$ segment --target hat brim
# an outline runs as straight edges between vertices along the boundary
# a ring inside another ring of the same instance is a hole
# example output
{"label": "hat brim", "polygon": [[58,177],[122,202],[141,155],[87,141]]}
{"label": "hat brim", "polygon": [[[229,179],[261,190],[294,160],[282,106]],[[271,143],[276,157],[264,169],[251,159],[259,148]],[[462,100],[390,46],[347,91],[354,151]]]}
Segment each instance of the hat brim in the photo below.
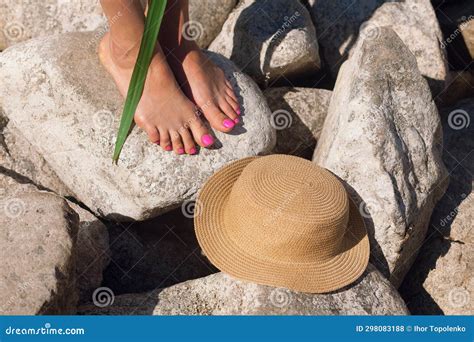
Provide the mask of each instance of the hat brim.
{"label": "hat brim", "polygon": [[369,242],[364,221],[352,200],[350,200],[349,228],[344,236],[342,252],[332,259],[307,263],[292,263],[281,261],[259,259],[243,251],[227,234],[228,228],[224,223],[224,211],[232,186],[247,165],[257,157],[249,157],[229,164],[218,171],[208,180],[198,195],[198,211],[194,214],[195,230],[199,244],[212,264],[222,271],[238,279],[278,287],[283,287],[300,292],[317,293],[324,293],[334,291],[352,283],[360,277],[368,265],[370,250]]}

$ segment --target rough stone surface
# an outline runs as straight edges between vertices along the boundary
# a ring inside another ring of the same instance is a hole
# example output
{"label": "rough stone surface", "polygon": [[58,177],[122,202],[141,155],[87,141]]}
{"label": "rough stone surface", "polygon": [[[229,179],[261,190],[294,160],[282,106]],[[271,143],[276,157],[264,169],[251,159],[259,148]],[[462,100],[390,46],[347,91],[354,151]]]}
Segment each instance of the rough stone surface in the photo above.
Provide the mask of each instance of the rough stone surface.
{"label": "rough stone surface", "polygon": [[0,207],[2,211],[0,217],[0,283],[0,313],[4,315],[69,314],[74,314],[76,309],[77,297],[75,278],[75,267],[74,248],[78,225],[78,218],[64,200],[58,196],[50,193],[37,191],[35,186],[28,184],[20,184],[10,177],[0,174],[0,188],[2,192],[0,198]]}
{"label": "rough stone surface", "polygon": [[362,201],[359,206],[368,226],[372,250],[372,262],[387,275],[395,287],[400,284],[411,265],[424,239],[433,207],[445,191],[448,177],[441,156],[442,131],[438,113],[426,82],[418,71],[415,59],[394,31],[388,28],[381,28],[377,38],[361,40],[355,49],[353,55],[341,68],[333,94],[327,118],[314,155],[314,162],[330,170],[346,182],[351,192]]}
{"label": "rough stone surface", "polygon": [[[215,149],[202,149],[197,156],[179,156],[163,151],[147,141],[146,134],[136,128],[131,133],[124,147],[118,166],[112,165],[111,159],[123,102],[112,81],[100,65],[94,47],[86,45],[96,33],[85,33],[72,33],[36,39],[10,48],[0,55],[0,77],[6,86],[0,88],[0,105],[6,115],[47,162],[73,194],[97,214],[118,220],[147,219],[179,205],[183,201],[192,198],[200,187],[213,172],[230,161],[271,151],[275,143],[275,132],[270,123],[270,111],[259,89],[248,76],[236,70],[231,62],[213,53],[208,55],[223,68],[234,87],[241,104],[243,122],[230,134],[215,132],[217,143]],[[85,47],[77,50],[77,46]]]}
{"label": "rough stone surface", "polygon": [[217,271],[202,254],[195,235],[192,214],[194,202],[186,202],[181,209],[177,209],[153,219],[131,224],[109,224],[111,257],[112,261],[105,272],[103,285],[109,287],[116,294],[146,292],[158,288],[167,287],[185,281],[206,276]]}
{"label": "rough stone surface", "polygon": [[186,26],[187,30],[186,36],[192,39],[196,38],[196,42],[200,47],[205,48],[214,40],[221,30],[223,25],[229,14],[236,5],[238,0],[191,0],[189,3],[189,11],[190,23]]}
{"label": "rough stone surface", "polygon": [[445,142],[443,157],[450,173],[450,185],[445,195],[437,205],[432,216],[427,240],[422,247],[416,260],[401,288],[405,299],[411,310],[415,314],[474,315],[474,237],[473,232],[474,210],[473,178],[474,170],[474,98],[462,101],[453,107],[443,111],[443,122]]}
{"label": "rough stone surface", "polygon": [[408,314],[405,304],[395,289],[382,276],[373,266],[369,265],[368,269],[356,284],[340,291],[328,294],[309,294],[293,292],[286,289],[270,287],[236,280],[225,274],[219,273],[202,278],[178,284],[174,286],[144,294],[130,294],[117,296],[112,306],[100,309],[93,305],[86,305],[78,309],[81,314],[102,314],[127,315],[131,314],[176,315],[403,315]]}
{"label": "rough stone surface", "polygon": [[[0,50],[19,42],[36,37],[74,31],[85,31],[94,30],[100,28],[104,30],[106,20],[102,13],[99,1],[93,0],[78,0],[72,1],[50,0],[43,1],[29,0],[0,0]],[[91,41],[91,44],[95,45],[95,43]]]}
{"label": "rough stone surface", "polygon": [[70,196],[71,193],[46,162],[42,156],[38,154],[28,141],[23,136],[13,125],[7,118],[0,113],[0,154],[2,161],[0,165],[0,171],[7,173],[12,177],[24,183],[32,183],[41,189],[52,191],[61,196]]}
{"label": "rough stone surface", "polygon": [[272,114],[271,121],[277,130],[277,143],[273,153],[291,154],[310,159],[312,155],[323,126],[324,121],[327,113],[332,92],[328,90],[321,89],[305,88],[278,87],[276,88],[268,88],[263,92],[266,98]]}
{"label": "rough stone surface", "polygon": [[80,302],[85,302],[90,301],[93,291],[102,285],[103,278],[103,272],[110,262],[109,235],[106,227],[101,221],[88,211],[82,208],[78,205],[72,202],[68,201],[68,205],[79,215],[79,227],[77,235],[76,254],[76,279],[79,292]]}
{"label": "rough stone surface", "polygon": [[446,60],[445,51],[440,47],[440,43],[443,39],[433,8],[429,0],[409,0],[402,2],[395,2],[391,0],[379,0],[354,2],[350,0],[335,1],[331,0],[309,0],[312,15],[318,34],[319,42],[324,53],[325,61],[336,76],[342,62],[352,53],[358,39],[376,39],[380,32],[381,27],[388,26],[394,30],[407,46],[417,59],[418,66],[423,76],[428,79],[432,92],[436,95],[443,89],[448,70]]}
{"label": "rough stone surface", "polygon": [[[107,28],[107,23],[98,0],[78,0],[72,1],[50,0],[43,1],[29,0],[0,0],[0,51],[16,43],[33,38],[60,33],[83,31],[92,31],[98,29],[104,33]],[[207,47],[218,34],[228,15],[235,6],[238,0],[189,0],[189,15],[190,23],[187,27],[187,38],[195,39],[199,46],[203,48]],[[94,45],[101,35],[97,35],[89,42]],[[142,0],[142,4],[147,2]]]}
{"label": "rough stone surface", "polygon": [[320,67],[319,50],[314,27],[307,9],[298,0],[275,0],[269,1],[245,0],[240,2],[236,9],[230,14],[220,33],[210,46],[210,50],[221,54],[229,58],[239,67],[262,85],[273,82],[283,76],[288,79],[298,76],[310,74],[316,72]]}

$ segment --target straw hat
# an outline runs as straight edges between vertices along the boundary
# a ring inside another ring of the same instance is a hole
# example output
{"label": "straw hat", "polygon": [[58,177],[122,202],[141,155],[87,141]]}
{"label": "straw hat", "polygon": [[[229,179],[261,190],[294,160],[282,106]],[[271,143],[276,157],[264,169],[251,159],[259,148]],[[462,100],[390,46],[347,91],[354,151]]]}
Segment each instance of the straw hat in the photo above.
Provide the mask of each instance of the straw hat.
{"label": "straw hat", "polygon": [[195,214],[195,228],[199,243],[209,260],[220,270],[237,278],[261,284],[288,288],[300,292],[321,293],[336,290],[355,281],[366,269],[369,256],[369,243],[363,219],[341,183],[332,173],[304,159],[286,155],[270,155],[272,156],[246,158],[227,165],[212,176],[203,187],[198,197],[198,210]]}

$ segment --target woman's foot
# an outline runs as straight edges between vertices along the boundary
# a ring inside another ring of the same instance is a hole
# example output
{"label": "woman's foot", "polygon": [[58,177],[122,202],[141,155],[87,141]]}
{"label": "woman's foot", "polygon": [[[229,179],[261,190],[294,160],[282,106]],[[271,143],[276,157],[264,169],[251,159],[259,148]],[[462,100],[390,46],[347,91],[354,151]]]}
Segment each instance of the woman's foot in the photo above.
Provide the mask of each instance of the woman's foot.
{"label": "woman's foot", "polygon": [[181,44],[172,48],[164,47],[166,54],[166,49],[168,48],[167,59],[179,84],[187,96],[194,101],[214,129],[223,132],[230,132],[239,121],[240,107],[237,98],[230,83],[226,78],[222,69],[217,66],[205,55],[201,51],[192,41],[185,44]]}
{"label": "woman's foot", "polygon": [[237,98],[230,83],[226,79],[223,71],[204,55],[194,41],[185,39],[183,32],[184,25],[189,22],[189,0],[169,0],[160,30],[159,41],[167,57],[168,62],[179,84],[187,96],[194,101],[214,129],[223,132],[229,132],[239,121],[240,109]]}
{"label": "woman's foot", "polygon": [[[150,65],[142,97],[138,106],[134,117],[135,123],[147,133],[151,142],[158,144],[167,151],[173,150],[178,154],[196,154],[196,142],[203,147],[207,147],[213,144],[214,140],[200,118],[199,113],[191,101],[181,91],[161,49],[158,45],[157,50]],[[138,52],[138,45],[132,48],[124,49],[114,42],[111,36],[108,32],[102,40],[99,46],[99,58],[103,65],[113,78],[122,96],[126,97],[129,84]]]}

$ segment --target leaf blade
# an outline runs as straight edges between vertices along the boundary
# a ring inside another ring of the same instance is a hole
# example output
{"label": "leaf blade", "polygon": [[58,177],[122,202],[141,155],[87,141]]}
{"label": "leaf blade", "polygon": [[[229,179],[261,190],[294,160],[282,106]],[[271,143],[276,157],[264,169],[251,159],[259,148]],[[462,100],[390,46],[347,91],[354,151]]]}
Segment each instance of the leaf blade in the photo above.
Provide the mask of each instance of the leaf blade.
{"label": "leaf blade", "polygon": [[161,24],[165,11],[167,0],[150,0],[148,5],[149,7],[145,22],[144,30],[137,59],[134,68],[130,82],[117,136],[113,156],[113,163],[117,164],[120,154],[132,127],[133,119],[135,112],[142,95],[145,82],[149,66],[151,62],[156,45]]}

